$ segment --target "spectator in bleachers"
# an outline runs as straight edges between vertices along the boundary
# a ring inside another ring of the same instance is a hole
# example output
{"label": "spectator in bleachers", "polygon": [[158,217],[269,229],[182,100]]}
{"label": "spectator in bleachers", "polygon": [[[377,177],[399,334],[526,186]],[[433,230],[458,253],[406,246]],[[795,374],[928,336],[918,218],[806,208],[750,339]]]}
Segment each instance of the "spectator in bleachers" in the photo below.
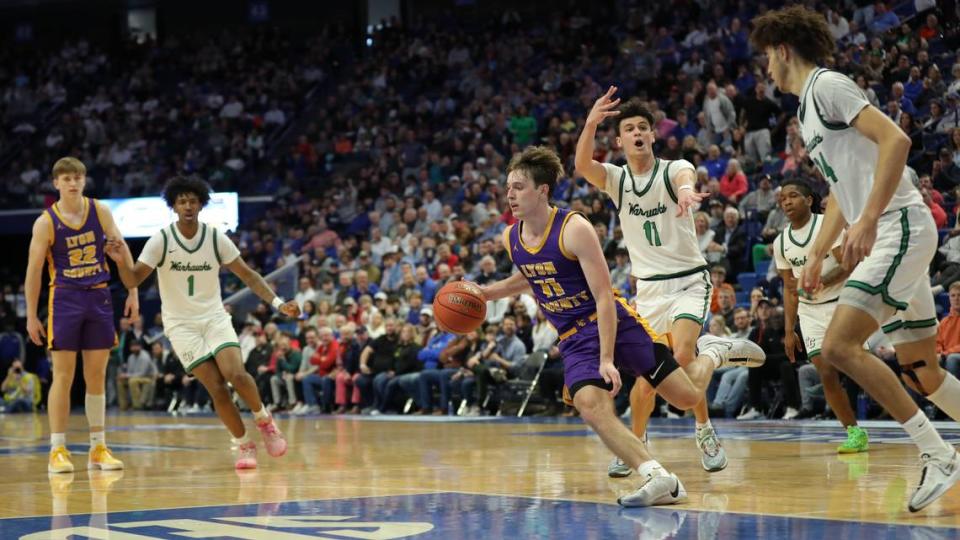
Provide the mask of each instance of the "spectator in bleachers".
{"label": "spectator in bleachers", "polygon": [[155,393],[157,406],[172,411],[178,405],[183,383],[182,381],[185,371],[178,357],[169,349],[165,349],[160,342],[155,341],[151,346],[151,356],[159,367]]}
{"label": "spectator in bleachers", "polygon": [[13,413],[34,411],[40,395],[40,381],[36,375],[25,370],[21,359],[16,359],[9,365],[5,378],[0,386],[0,413],[5,412]]}
{"label": "spectator in bleachers", "polygon": [[705,115],[707,133],[711,144],[721,144],[725,147],[730,145],[732,141],[732,131],[737,125],[737,115],[733,104],[725,94],[718,91],[718,84],[711,80],[707,85],[702,107]]}
{"label": "spectator in bleachers", "polygon": [[[313,334],[317,337],[314,343],[312,355],[307,359],[301,361],[301,368],[293,378],[301,383],[305,406],[299,409],[294,409],[293,414],[314,414],[331,411],[335,400],[336,364],[340,354],[340,346],[332,331],[329,327],[321,327]],[[322,395],[322,402],[317,400],[317,389],[319,385]],[[303,369],[304,361],[309,363],[309,368]]]}
{"label": "spectator in bleachers", "polygon": [[[292,378],[285,378],[284,382],[287,386],[288,395],[296,396],[296,400],[295,404],[290,411],[291,414],[300,414],[307,406],[304,401],[304,397],[302,385],[303,380],[309,375],[316,372],[317,366],[312,363],[311,360],[317,350],[318,342],[318,335],[317,326],[311,325],[304,328],[302,332],[301,344],[301,359],[299,368]],[[313,302],[307,301],[305,305],[309,305]]]}
{"label": "spectator in bleachers", "polygon": [[[272,412],[279,409],[292,407],[296,400],[295,392],[290,392],[293,388],[292,380],[299,369],[301,361],[301,354],[299,347],[295,347],[290,336],[285,333],[279,335],[269,361],[268,371],[271,375],[269,381],[271,392],[272,402],[269,407]],[[286,401],[284,401],[282,389],[287,389]]]}
{"label": "spectator in bleachers", "polygon": [[312,285],[310,277],[304,276],[299,279],[298,286],[299,287],[297,293],[294,298],[302,312],[305,302],[309,300],[311,301],[315,300],[317,294]]}
{"label": "spectator in bleachers", "polygon": [[269,340],[268,334],[265,330],[255,330],[256,340],[256,346],[250,352],[245,363],[245,368],[250,375],[256,380],[259,394],[263,396],[271,395],[270,379],[273,374],[270,368],[270,361],[273,355],[273,345]]}
{"label": "spectator in bleachers", "polygon": [[731,204],[737,204],[743,196],[747,194],[749,190],[749,185],[747,181],[746,176],[742,171],[739,161],[731,158],[727,162],[725,173],[720,179],[720,192]]}
{"label": "spectator in bleachers", "polygon": [[937,337],[937,353],[943,360],[945,368],[955,376],[960,375],[960,282],[954,282],[949,287],[949,295],[950,309],[948,314],[940,320]]}
{"label": "spectator in bleachers", "polygon": [[142,348],[142,343],[138,338],[130,342],[130,354],[118,374],[118,395],[120,409],[124,411],[132,407],[138,410],[142,410],[148,408],[153,398],[156,378],[159,372],[158,367],[149,354]]}
{"label": "spectator in bleachers", "polygon": [[756,163],[760,163],[769,156],[772,148],[770,126],[779,122],[783,116],[780,107],[766,95],[766,83],[761,81],[756,83],[751,95],[743,100],[742,107],[739,112],[741,116],[741,121],[746,131],[744,144],[746,157]]}
{"label": "spectator in bleachers", "polygon": [[[441,358],[442,354],[454,340],[455,336],[448,332],[438,332],[431,338],[419,352],[417,356],[422,366],[422,370],[417,378],[419,397],[418,404],[420,408],[419,414],[431,414],[442,415],[447,414],[450,395],[450,378],[461,368],[455,362],[461,360],[455,355],[448,354]],[[432,395],[434,386],[439,389],[440,399],[438,406],[434,411]],[[444,359],[447,363],[440,361]]]}
{"label": "spectator in bleachers", "polygon": [[335,394],[335,400],[337,407],[335,414],[343,414],[348,412],[355,414],[360,412],[361,396],[359,386],[355,383],[361,374],[360,369],[360,357],[370,339],[365,327],[358,327],[353,323],[347,323],[340,327],[340,334],[338,340],[340,344],[340,354],[334,376],[336,385]]}
{"label": "spectator in bleachers", "polygon": [[747,216],[752,211],[758,212],[757,218],[761,221],[766,221],[769,213],[773,208],[777,207],[778,199],[778,194],[773,188],[772,180],[769,175],[762,175],[758,182],[758,189],[750,192],[744,196],[739,205],[740,212]]}
{"label": "spectator in bleachers", "polygon": [[945,192],[950,192],[960,185],[960,167],[953,161],[953,152],[948,148],[944,147],[939,150],[939,159],[933,162],[932,169],[932,178],[935,189]]}
{"label": "spectator in bleachers", "polygon": [[725,258],[724,262],[728,270],[728,275],[737,275],[746,270],[747,239],[745,227],[741,224],[739,211],[734,207],[727,207],[723,214],[723,222],[715,228],[715,242],[722,246]]}
{"label": "spectator in bleachers", "polygon": [[408,398],[413,399],[415,403],[420,401],[419,384],[420,374],[424,364],[421,358],[422,347],[419,342],[414,325],[408,323],[402,325],[397,352],[394,361],[394,369],[384,387],[381,408],[377,409],[380,413],[395,412],[403,412],[402,408],[398,409],[393,409],[399,390]]}
{"label": "spectator in bleachers", "polygon": [[778,379],[782,384],[782,395],[786,409],[783,419],[792,419],[798,414],[801,407],[796,371],[787,359],[784,349],[783,338],[783,313],[782,308],[773,307],[765,297],[759,302],[757,324],[751,334],[749,339],[762,347],[768,358],[761,368],[751,369],[748,375],[749,399],[749,409],[736,418],[746,420],[759,418],[764,407],[762,398],[763,382]]}
{"label": "spectator in bleachers", "polygon": [[386,333],[378,338],[370,340],[365,346],[359,358],[359,367],[361,375],[355,379],[355,384],[360,390],[361,403],[365,406],[362,412],[369,415],[372,411],[381,409],[382,392],[389,377],[388,373],[393,369],[395,355],[399,342],[399,330],[395,319],[387,319],[385,323]]}

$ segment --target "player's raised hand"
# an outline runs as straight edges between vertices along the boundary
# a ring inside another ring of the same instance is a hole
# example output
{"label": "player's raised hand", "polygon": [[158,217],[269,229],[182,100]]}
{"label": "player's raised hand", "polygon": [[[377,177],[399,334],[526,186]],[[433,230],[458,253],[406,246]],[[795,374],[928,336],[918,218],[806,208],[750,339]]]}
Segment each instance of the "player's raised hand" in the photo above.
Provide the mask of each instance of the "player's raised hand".
{"label": "player's raised hand", "polygon": [[710,193],[698,193],[691,189],[680,189],[677,194],[677,199],[678,209],[676,217],[681,217],[687,214],[689,210],[698,210],[703,200],[709,197]]}
{"label": "player's raised hand", "polygon": [[596,126],[602,123],[606,118],[619,115],[619,111],[614,108],[620,104],[620,98],[612,99],[614,94],[618,91],[617,86],[610,86],[606,93],[598,98],[595,102],[586,120],[586,123]]}
{"label": "player's raised hand", "polygon": [[27,331],[31,342],[38,346],[43,346],[46,334],[43,324],[35,317],[27,317]]}
{"label": "player's raised hand", "polygon": [[287,317],[291,318],[295,318],[299,317],[300,313],[300,308],[296,300],[289,300],[280,306],[278,310]]}
{"label": "player's raised hand", "polygon": [[610,396],[616,396],[619,392],[622,386],[620,375],[618,370],[612,362],[607,362],[601,361],[599,371],[601,376],[606,383],[611,383],[613,386],[610,392]]}

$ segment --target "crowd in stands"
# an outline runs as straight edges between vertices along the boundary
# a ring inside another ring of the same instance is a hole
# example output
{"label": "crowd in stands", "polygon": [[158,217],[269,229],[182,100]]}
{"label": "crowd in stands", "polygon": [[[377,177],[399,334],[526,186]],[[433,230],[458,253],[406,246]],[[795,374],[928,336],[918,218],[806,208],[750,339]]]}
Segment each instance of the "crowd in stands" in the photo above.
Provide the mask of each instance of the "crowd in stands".
{"label": "crowd in stands", "polygon": [[[494,414],[505,382],[526,376],[524,365],[534,352],[546,354],[537,399],[546,415],[561,411],[562,366],[555,333],[527,294],[489,303],[485,325],[471,336],[454,336],[437,330],[430,307],[437,289],[450,280],[495,281],[513,272],[500,240],[503,229],[515,221],[504,201],[505,166],[511,155],[530,143],[555,147],[568,171],[553,193],[557,203],[583,212],[596,228],[616,287],[627,297],[633,289],[625,240],[610,202],[572,170],[576,141],[589,106],[612,83],[624,98],[639,96],[655,114],[659,157],[688,160],[697,168],[698,190],[711,194],[695,215],[698,238],[715,286],[707,332],[749,338],[762,346],[769,357],[763,369],[728,368],[717,372],[708,396],[714,415],[743,418],[828,416],[816,373],[804,359],[792,365],[784,353],[780,282],[770,261],[772,241],[788,223],[777,203],[779,183],[788,178],[807,178],[822,194],[827,191],[798,134],[796,96],[780,94],[767,80],[762,58],[748,45],[749,20],[765,7],[751,3],[688,2],[683,11],[664,4],[622,13],[556,12],[529,24],[516,12],[505,11],[499,20],[438,17],[385,26],[342,72],[323,71],[331,53],[330,34],[294,45],[274,34],[183,40],[175,44],[150,44],[116,61],[107,53],[87,52],[116,82],[93,87],[44,135],[63,134],[56,144],[25,152],[15,175],[48,166],[54,155],[73,153],[87,159],[96,194],[155,193],[166,174],[199,173],[217,187],[273,195],[276,203],[232,235],[248,265],[265,274],[286,265],[300,265],[298,300],[305,314],[296,322],[278,319],[266,304],[236,319],[244,361],[270,407],[295,414],[338,413]],[[833,2],[821,8],[839,45],[830,67],[850,76],[912,139],[909,168],[942,230],[943,245],[931,268],[931,281],[943,309],[960,317],[960,292],[945,294],[960,277],[960,230],[954,217],[960,182],[960,63],[957,13],[918,3]],[[111,364],[111,390],[119,406],[201,412],[209,401],[198,383],[183,372],[156,322],[121,322],[121,343]],[[272,152],[249,141],[291,123],[312,82],[324,80],[318,108],[295,123],[296,142]],[[623,163],[610,121],[598,130],[595,160]],[[265,163],[250,185],[224,169],[234,160]],[[960,332],[944,323],[944,355],[960,352]],[[870,346],[896,370],[893,347],[880,336]],[[37,91],[45,82],[41,75],[26,86]],[[227,277],[223,287],[230,292],[239,285]],[[865,414],[883,414],[867,403]]]}

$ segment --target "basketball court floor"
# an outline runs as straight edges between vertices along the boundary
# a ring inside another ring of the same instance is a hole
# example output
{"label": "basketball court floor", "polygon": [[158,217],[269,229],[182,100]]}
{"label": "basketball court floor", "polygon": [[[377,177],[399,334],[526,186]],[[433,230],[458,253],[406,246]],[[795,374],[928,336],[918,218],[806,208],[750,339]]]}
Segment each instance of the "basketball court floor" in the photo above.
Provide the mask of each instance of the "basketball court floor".
{"label": "basketball court floor", "polygon": [[[128,468],[121,472],[83,471],[87,451],[85,418],[75,413],[67,437],[77,473],[48,477],[45,416],[0,415],[0,539],[104,539],[139,540],[152,538],[331,539],[370,539],[549,538],[554,539],[665,538],[728,539],[740,538],[901,539],[960,538],[960,487],[953,490],[922,512],[910,515],[905,506],[919,475],[917,454],[900,428],[889,422],[867,423],[872,445],[869,453],[839,457],[834,450],[843,435],[834,422],[717,422],[731,462],[726,471],[710,474],[701,469],[692,436],[692,420],[654,420],[651,429],[651,449],[661,462],[681,477],[690,496],[687,503],[670,507],[622,509],[615,498],[638,487],[638,478],[608,479],[605,470],[611,456],[579,419],[454,418],[430,417],[320,417],[277,418],[291,445],[286,457],[271,459],[260,446],[260,470],[240,474],[234,470],[226,431],[214,416],[171,417],[159,414],[111,415],[108,420],[108,442]],[[960,443],[960,426],[943,422],[940,433],[955,444]]]}

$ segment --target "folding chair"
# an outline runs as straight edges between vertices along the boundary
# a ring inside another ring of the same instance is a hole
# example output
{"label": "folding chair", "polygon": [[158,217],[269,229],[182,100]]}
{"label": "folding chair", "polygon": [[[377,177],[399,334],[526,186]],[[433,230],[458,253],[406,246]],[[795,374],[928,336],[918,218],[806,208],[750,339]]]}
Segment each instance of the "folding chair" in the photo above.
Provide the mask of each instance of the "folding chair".
{"label": "folding chair", "polygon": [[505,403],[515,399],[521,401],[517,416],[522,417],[535,390],[547,358],[546,351],[537,351],[528,355],[518,377],[503,383],[498,391],[501,397],[497,413],[499,417]]}

